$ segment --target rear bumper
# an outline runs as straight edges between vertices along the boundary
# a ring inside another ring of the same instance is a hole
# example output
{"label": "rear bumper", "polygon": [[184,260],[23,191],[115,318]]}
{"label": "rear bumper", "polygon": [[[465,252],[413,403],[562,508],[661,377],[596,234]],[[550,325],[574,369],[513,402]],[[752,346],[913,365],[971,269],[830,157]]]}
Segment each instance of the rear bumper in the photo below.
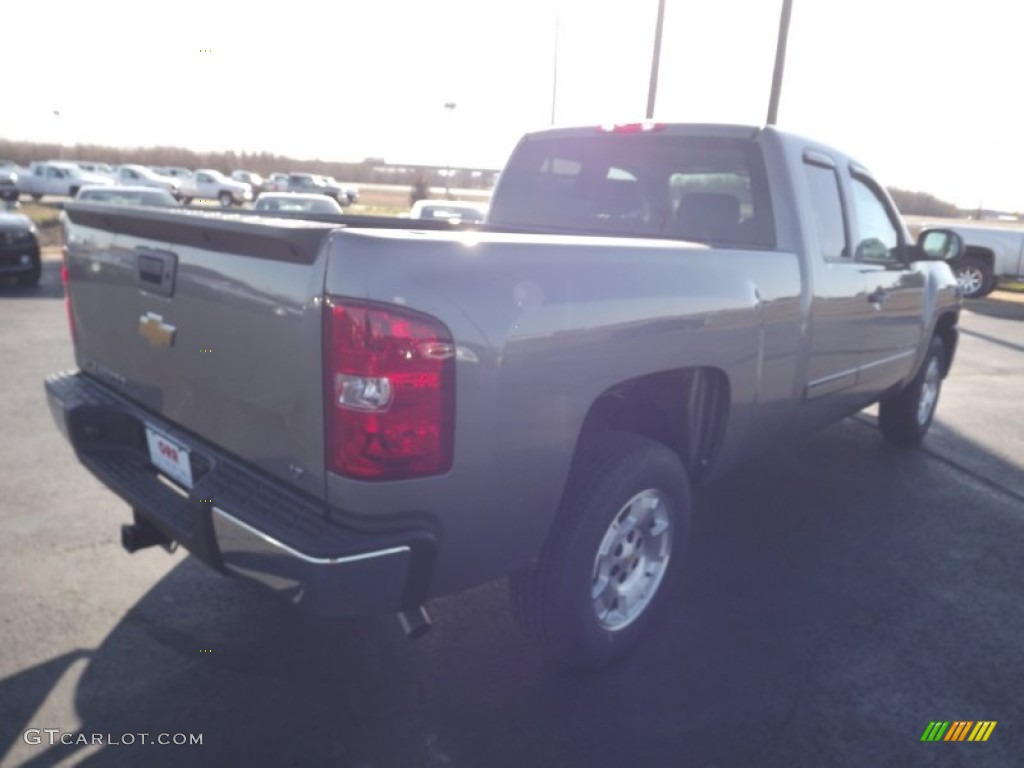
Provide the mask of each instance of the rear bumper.
{"label": "rear bumper", "polygon": [[[84,466],[133,508],[135,515],[146,520],[212,568],[260,584],[293,603],[320,615],[350,617],[410,609],[424,603],[434,558],[435,538],[431,530],[404,524],[399,528],[360,528],[319,502],[298,493],[277,479],[255,471],[242,462],[138,406],[82,373],[61,373],[46,378],[45,386],[52,415]],[[190,490],[161,477],[149,460],[145,429],[149,425],[189,450],[194,484]]]}

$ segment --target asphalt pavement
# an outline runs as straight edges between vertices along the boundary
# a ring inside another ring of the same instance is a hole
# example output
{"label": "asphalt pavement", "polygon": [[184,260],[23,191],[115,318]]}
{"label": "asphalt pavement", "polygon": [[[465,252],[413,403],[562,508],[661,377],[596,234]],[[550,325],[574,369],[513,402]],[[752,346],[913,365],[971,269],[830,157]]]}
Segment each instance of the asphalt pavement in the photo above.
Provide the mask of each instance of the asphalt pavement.
{"label": "asphalt pavement", "polygon": [[[701,768],[876,766],[1020,766],[1024,760],[1024,430],[1024,304],[997,298],[970,302],[963,316],[961,346],[925,448],[903,452],[884,445],[869,410],[798,445],[786,445],[699,493],[690,551],[652,636],[631,658],[600,674],[568,673],[548,665],[512,623],[502,582],[431,603],[435,629],[419,641],[406,641],[392,616],[339,624],[306,618],[248,586],[219,576],[186,556],[151,548],[129,557],[119,544],[119,526],[130,518],[128,508],[80,467],[50,419],[41,384],[45,374],[74,366],[56,264],[50,260],[39,289],[0,288],[0,766],[455,766],[694,766]],[[997,721],[988,742],[925,742],[920,738],[932,721]]]}

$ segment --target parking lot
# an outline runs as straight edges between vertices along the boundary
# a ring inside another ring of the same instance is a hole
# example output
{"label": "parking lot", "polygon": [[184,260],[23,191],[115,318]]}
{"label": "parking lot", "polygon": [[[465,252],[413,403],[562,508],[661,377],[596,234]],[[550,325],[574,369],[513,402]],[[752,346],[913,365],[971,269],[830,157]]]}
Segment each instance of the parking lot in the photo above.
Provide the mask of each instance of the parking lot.
{"label": "parking lot", "polygon": [[[184,557],[153,548],[128,557],[121,549],[118,530],[130,511],[81,467],[51,421],[41,386],[45,374],[73,366],[58,271],[51,253],[38,290],[0,286],[2,381],[0,463],[0,765],[70,765],[467,766],[1016,766],[1024,752],[1024,659],[1020,654],[1024,625],[1024,432],[1019,423],[1024,385],[1024,303],[1005,293],[969,304],[963,315],[960,350],[924,450],[901,452],[882,443],[870,411],[850,419],[797,446],[787,445],[699,494],[690,552],[654,636],[626,661],[599,675],[569,674],[547,665],[511,623],[503,583],[433,602],[434,630],[421,640],[407,642],[392,616],[341,624],[309,619]],[[921,735],[934,720],[998,721],[985,743],[921,743]],[[142,734],[201,735],[201,745],[143,744]],[[50,744],[45,729],[71,734],[70,745]]]}

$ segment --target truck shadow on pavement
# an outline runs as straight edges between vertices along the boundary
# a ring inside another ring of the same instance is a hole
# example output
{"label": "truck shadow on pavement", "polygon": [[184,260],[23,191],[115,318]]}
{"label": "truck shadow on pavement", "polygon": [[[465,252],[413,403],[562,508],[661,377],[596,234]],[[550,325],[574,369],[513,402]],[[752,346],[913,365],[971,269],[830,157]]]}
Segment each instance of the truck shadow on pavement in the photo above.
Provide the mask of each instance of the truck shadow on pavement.
{"label": "truck shadow on pavement", "polygon": [[[1024,532],[1019,500],[978,486],[923,451],[900,452],[884,446],[875,428],[862,418],[847,420],[794,449],[741,469],[726,481],[699,491],[689,552],[652,634],[634,655],[600,674],[571,673],[549,666],[512,625],[502,583],[432,602],[436,628],[420,641],[405,641],[392,617],[345,623],[309,619],[261,594],[185,559],[135,605],[93,654],[73,698],[83,734],[202,734],[202,745],[84,747],[76,757],[82,765],[453,766],[649,766],[898,765],[933,764],[919,740],[930,719],[998,719],[997,738],[977,747],[987,764],[1011,764],[1024,750],[1024,708],[1018,695],[1024,667],[1017,649],[1024,630],[1019,544]],[[26,726],[59,727],[28,722],[41,694],[71,662],[72,653],[0,684],[0,701],[25,700],[18,722],[7,716],[1,754]],[[37,747],[22,765],[42,767],[75,754],[75,746]],[[993,469],[1021,480],[1022,469],[1008,465]]]}

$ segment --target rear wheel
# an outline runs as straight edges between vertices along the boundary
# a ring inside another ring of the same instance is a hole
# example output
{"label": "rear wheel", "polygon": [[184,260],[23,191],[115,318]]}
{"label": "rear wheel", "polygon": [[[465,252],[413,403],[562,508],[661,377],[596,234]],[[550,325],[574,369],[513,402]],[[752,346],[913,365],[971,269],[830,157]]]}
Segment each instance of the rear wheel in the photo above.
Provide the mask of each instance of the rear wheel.
{"label": "rear wheel", "polygon": [[512,575],[509,583],[514,613],[524,629],[541,643],[549,657],[567,666],[599,668],[625,655],[636,645],[654,617],[665,580],[685,547],[690,517],[690,490],[686,474],[678,457],[661,443],[630,433],[610,432],[598,434],[582,450],[571,474],[562,505],[539,560],[528,570]]}
{"label": "rear wheel", "polygon": [[985,258],[979,256],[969,255],[956,264],[954,271],[965,298],[980,298],[991,292],[995,283],[991,268]]}
{"label": "rear wheel", "polygon": [[942,340],[937,336],[932,338],[925,359],[911,383],[899,393],[880,402],[879,411],[879,426],[886,439],[894,445],[909,446],[920,444],[932,422],[939,397],[946,359],[946,351]]}

